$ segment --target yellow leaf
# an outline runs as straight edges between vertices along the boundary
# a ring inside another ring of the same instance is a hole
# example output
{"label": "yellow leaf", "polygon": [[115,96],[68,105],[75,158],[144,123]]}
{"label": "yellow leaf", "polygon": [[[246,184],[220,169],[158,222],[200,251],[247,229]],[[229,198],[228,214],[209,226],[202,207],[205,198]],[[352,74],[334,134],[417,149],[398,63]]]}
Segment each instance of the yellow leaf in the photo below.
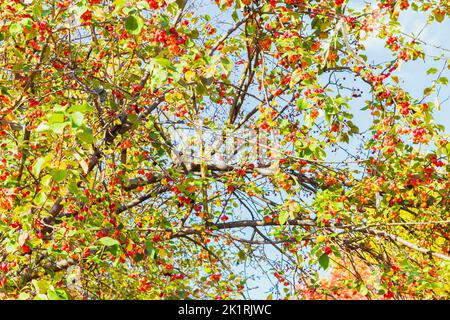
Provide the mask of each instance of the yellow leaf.
{"label": "yellow leaf", "polygon": [[316,239],[316,243],[321,243],[325,241],[325,237],[323,236],[318,236]]}
{"label": "yellow leaf", "polygon": [[159,249],[159,256],[162,258],[164,258],[167,254],[165,250],[163,249]]}
{"label": "yellow leaf", "polygon": [[190,70],[185,73],[185,78],[187,82],[191,82],[195,77],[196,76],[195,72],[194,72]]}
{"label": "yellow leaf", "polygon": [[130,241],[126,247],[127,252],[128,251],[132,251],[133,249],[133,243]]}
{"label": "yellow leaf", "polygon": [[77,161],[78,161],[84,172],[86,175],[88,172],[88,165],[85,160],[83,160],[79,154],[75,151],[74,150],[73,154]]}

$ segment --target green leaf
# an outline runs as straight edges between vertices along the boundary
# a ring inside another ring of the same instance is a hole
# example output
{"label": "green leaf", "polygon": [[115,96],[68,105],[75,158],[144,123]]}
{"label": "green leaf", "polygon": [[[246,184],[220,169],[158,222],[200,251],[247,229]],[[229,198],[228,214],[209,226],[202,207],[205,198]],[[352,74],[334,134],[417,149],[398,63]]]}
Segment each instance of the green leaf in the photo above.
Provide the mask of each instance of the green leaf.
{"label": "green leaf", "polygon": [[34,280],[36,279],[32,280],[32,283],[35,289],[36,293],[41,294],[45,294],[48,290],[50,285],[48,281],[46,280]]}
{"label": "green leaf", "polygon": [[54,169],[51,171],[51,175],[56,182],[59,182],[65,179],[68,173],[66,170],[60,169]]}
{"label": "green leaf", "polygon": [[321,267],[325,270],[329,267],[329,259],[328,255],[324,253],[325,254],[322,254],[319,258],[319,263]]}
{"label": "green leaf", "polygon": [[282,119],[279,124],[279,128],[282,130],[288,128],[288,127],[290,124],[289,120],[287,119]]}
{"label": "green leaf", "polygon": [[33,24],[33,20],[29,18],[24,18],[26,19],[22,19],[20,23],[25,27],[26,27],[26,29],[30,30]]}
{"label": "green leaf", "polygon": [[50,286],[47,295],[50,301],[51,300],[68,300],[68,296],[66,292],[64,290],[60,289],[56,289],[52,286]]}
{"label": "green leaf", "polygon": [[36,159],[32,166],[32,170],[31,171],[33,175],[38,176],[42,169],[47,165],[51,158],[51,156],[49,153],[47,156]]}
{"label": "green leaf", "polygon": [[93,143],[94,139],[94,137],[91,129],[87,127],[82,127],[82,130],[77,133],[77,137],[82,141],[88,144],[89,144]]}
{"label": "green leaf", "polygon": [[174,1],[176,2],[179,7],[179,8],[183,8],[185,5],[187,1],[188,0],[178,0]]}
{"label": "green leaf", "polygon": [[121,244],[118,241],[109,237],[103,237],[98,240],[100,243],[106,246],[118,246]]}
{"label": "green leaf", "polygon": [[440,77],[437,81],[438,84],[448,85],[448,78],[444,77]]}
{"label": "green leaf", "polygon": [[363,295],[367,295],[369,291],[367,287],[364,285],[362,286],[361,287],[359,292]]}
{"label": "green leaf", "polygon": [[187,33],[191,39],[195,39],[199,37],[199,33],[197,29],[194,29],[192,30],[188,33]]}
{"label": "green leaf", "polygon": [[5,247],[5,251],[10,254],[16,251],[17,251],[18,247],[17,243],[14,242],[14,243],[9,242]]}
{"label": "green leaf", "polygon": [[287,211],[282,211],[279,216],[279,222],[281,225],[285,224],[285,223],[287,220],[289,216],[289,212]]}
{"label": "green leaf", "polygon": [[160,65],[166,67],[172,67],[172,64],[170,60],[165,58],[153,58],[152,60],[159,64]]}
{"label": "green leaf", "polygon": [[147,240],[146,243],[146,248],[147,254],[150,259],[154,259],[156,255],[156,251],[151,240]]}
{"label": "green leaf", "polygon": [[125,22],[125,27],[128,33],[134,35],[138,35],[142,30],[144,23],[143,19],[138,16],[133,15],[129,15]]}
{"label": "green leaf", "polygon": [[238,253],[238,255],[239,259],[243,261],[244,260],[246,260],[247,256],[244,251],[240,250]]}
{"label": "green leaf", "polygon": [[38,2],[40,1],[36,1],[32,8],[33,15],[36,20],[38,20],[43,14],[43,10],[42,5]]}
{"label": "green leaf", "polygon": [[[41,182],[42,186],[47,187],[49,187],[51,180],[51,175],[50,175],[46,174],[48,175],[43,176],[41,180]],[[49,190],[44,190],[47,191]]]}
{"label": "green leaf", "polygon": [[83,125],[84,116],[82,112],[77,111],[75,112],[69,116],[70,119],[72,123],[73,127],[79,127]]}
{"label": "green leaf", "polygon": [[44,204],[47,198],[45,193],[46,192],[42,191],[38,193],[32,202],[38,206],[40,206]]}
{"label": "green leaf", "polygon": [[71,107],[66,111],[70,113],[77,112],[85,113],[87,112],[91,112],[93,111],[93,107],[89,104],[86,102],[84,103],[79,105],[75,105]]}
{"label": "green leaf", "polygon": [[31,297],[30,296],[29,294],[25,292],[21,292],[18,297],[18,300],[27,300]]}
{"label": "green leaf", "polygon": [[433,88],[429,87],[428,87],[423,90],[423,94],[426,96],[430,95],[434,90]]}
{"label": "green leaf", "polygon": [[52,113],[48,118],[48,123],[51,124],[59,123],[63,123],[65,119],[63,113]]}
{"label": "green leaf", "polygon": [[302,98],[300,98],[296,101],[296,105],[299,109],[300,110],[304,110],[308,108],[309,106],[306,100]]}
{"label": "green leaf", "polygon": [[79,192],[78,187],[75,181],[70,181],[67,186],[68,186],[69,191],[74,194],[78,194]]}
{"label": "green leaf", "polygon": [[152,72],[151,85],[152,90],[157,87],[161,85],[166,81],[168,77],[168,73],[167,72],[161,65],[152,63],[148,65],[151,66],[150,71]]}
{"label": "green leaf", "polygon": [[115,0],[114,2],[115,12],[116,10],[118,11],[126,4],[126,0]]}
{"label": "green leaf", "polygon": [[9,29],[10,33],[10,34],[14,36],[14,37],[23,32],[23,26],[21,24],[17,23],[13,23],[13,25],[12,23]]}
{"label": "green leaf", "polygon": [[427,75],[429,75],[437,73],[439,71],[435,68],[431,68],[427,70]]}
{"label": "green leaf", "polygon": [[68,122],[65,122],[61,123],[54,123],[49,126],[49,129],[54,132],[54,133],[59,135],[63,134],[64,130],[64,128],[70,123]]}
{"label": "green leaf", "polygon": [[342,258],[342,256],[339,250],[336,246],[332,245],[329,247],[331,247],[333,254],[340,258]]}
{"label": "green leaf", "polygon": [[221,60],[222,65],[223,69],[227,72],[228,75],[231,72],[233,65],[231,61],[228,57],[222,57]]}

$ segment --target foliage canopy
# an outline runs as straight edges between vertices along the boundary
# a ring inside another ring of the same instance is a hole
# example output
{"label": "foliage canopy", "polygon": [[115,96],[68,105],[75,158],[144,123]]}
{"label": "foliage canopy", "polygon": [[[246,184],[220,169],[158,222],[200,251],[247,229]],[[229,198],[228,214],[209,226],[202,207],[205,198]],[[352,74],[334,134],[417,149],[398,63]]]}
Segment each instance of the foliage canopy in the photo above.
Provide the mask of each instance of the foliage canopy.
{"label": "foliage canopy", "polygon": [[[437,92],[448,90],[448,49],[433,58],[443,66],[427,70],[434,78],[423,93],[407,93],[397,73],[401,65],[416,60],[426,60],[426,41],[404,32],[398,17],[413,11],[426,15],[430,24],[444,23],[450,14],[449,2],[434,0],[379,0],[355,7],[353,0],[217,0],[213,2],[194,0],[4,0],[0,2],[0,290],[1,298],[41,299],[246,298],[248,281],[261,270],[275,280],[273,293],[280,289],[285,297],[333,296],[333,288],[318,280],[332,268],[346,269],[346,277],[338,277],[339,284],[365,298],[448,298],[450,290],[450,201],[450,144],[444,127],[434,120],[439,103]],[[389,60],[376,62],[364,45],[369,38],[383,40]]]}

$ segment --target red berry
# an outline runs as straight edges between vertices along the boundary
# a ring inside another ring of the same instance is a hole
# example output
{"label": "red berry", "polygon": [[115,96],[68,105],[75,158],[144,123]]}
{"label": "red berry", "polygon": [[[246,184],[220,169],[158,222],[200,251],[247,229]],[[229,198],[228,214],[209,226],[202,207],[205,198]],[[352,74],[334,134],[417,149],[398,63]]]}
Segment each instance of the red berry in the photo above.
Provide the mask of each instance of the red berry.
{"label": "red berry", "polygon": [[326,255],[330,255],[332,253],[332,249],[328,246],[325,246],[323,249],[323,250]]}

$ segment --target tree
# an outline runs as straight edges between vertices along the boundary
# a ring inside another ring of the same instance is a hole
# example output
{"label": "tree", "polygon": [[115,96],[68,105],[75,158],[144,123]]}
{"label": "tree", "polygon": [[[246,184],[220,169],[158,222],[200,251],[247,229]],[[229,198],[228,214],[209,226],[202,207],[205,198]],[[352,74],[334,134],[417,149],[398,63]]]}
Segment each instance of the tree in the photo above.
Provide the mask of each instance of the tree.
{"label": "tree", "polygon": [[[411,300],[416,299],[416,286],[410,286],[406,280],[405,275],[400,268],[393,267],[387,274],[380,276],[379,272],[376,268],[372,268],[360,260],[351,261],[343,260],[331,271],[329,278],[323,278],[317,283],[308,287],[299,287],[301,297],[310,300],[366,300],[370,299],[385,300],[391,299],[400,294],[401,298]],[[354,282],[355,278],[363,279],[366,285],[362,288]],[[387,290],[381,289],[383,282],[387,284]],[[395,293],[389,289],[395,287]],[[382,279],[381,283],[377,279]],[[385,293],[380,295],[380,291]]]}
{"label": "tree", "polygon": [[[248,284],[259,269],[274,275],[288,298],[302,295],[306,288],[327,289],[319,279],[331,268],[347,270],[352,289],[366,297],[437,299],[449,297],[450,144],[444,127],[434,120],[439,103],[438,92],[448,90],[448,50],[441,48],[442,56],[433,57],[443,68],[427,70],[434,78],[423,94],[408,93],[396,73],[401,64],[430,58],[424,52],[429,43],[402,30],[399,18],[414,11],[427,16],[430,24],[444,23],[450,8],[445,0],[379,0],[356,9],[351,1],[339,0],[229,0],[223,1],[173,0],[6,0],[0,2],[0,127],[0,291],[3,298],[38,299],[123,299],[232,298],[247,297]],[[375,61],[363,44],[370,36],[383,40],[389,53],[388,61]],[[356,112],[370,122],[364,131]],[[370,276],[357,270],[371,270]]]}

